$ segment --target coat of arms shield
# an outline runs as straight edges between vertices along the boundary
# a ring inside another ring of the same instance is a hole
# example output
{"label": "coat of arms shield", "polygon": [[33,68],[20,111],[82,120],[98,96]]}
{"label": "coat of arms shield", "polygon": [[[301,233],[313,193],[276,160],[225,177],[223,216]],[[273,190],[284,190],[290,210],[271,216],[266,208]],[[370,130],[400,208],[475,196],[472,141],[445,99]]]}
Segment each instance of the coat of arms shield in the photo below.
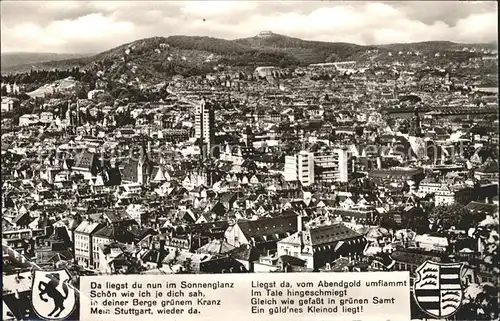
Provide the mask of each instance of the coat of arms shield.
{"label": "coat of arms shield", "polygon": [[438,318],[446,318],[456,313],[461,306],[464,296],[463,291],[463,287],[461,279],[461,271],[464,263],[440,263],[429,261],[425,261],[416,271],[416,277],[413,287],[414,298],[421,310],[433,317]]}
{"label": "coat of arms shield", "polygon": [[63,320],[70,316],[76,306],[76,292],[74,288],[70,283],[71,277],[70,273],[65,269],[61,269],[57,270],[49,271],[36,270],[34,271],[32,288],[32,304],[34,312],[41,318],[47,320]]}

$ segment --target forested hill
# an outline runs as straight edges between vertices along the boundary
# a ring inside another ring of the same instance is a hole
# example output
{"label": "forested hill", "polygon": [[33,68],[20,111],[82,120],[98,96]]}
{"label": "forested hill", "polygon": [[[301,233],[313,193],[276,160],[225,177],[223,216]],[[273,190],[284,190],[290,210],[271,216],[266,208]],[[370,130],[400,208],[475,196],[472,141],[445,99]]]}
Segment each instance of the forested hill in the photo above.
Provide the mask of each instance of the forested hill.
{"label": "forested hill", "polygon": [[[150,78],[162,78],[178,74],[187,76],[212,72],[218,65],[247,66],[269,65],[285,67],[290,67],[314,63],[350,60],[363,61],[377,59],[382,60],[390,56],[390,52],[406,51],[416,51],[429,53],[432,57],[434,52],[445,51],[459,52],[462,58],[467,60],[471,53],[460,53],[461,47],[472,46],[447,42],[433,42],[385,45],[379,46],[365,46],[347,43],[309,41],[268,32],[264,32],[254,37],[234,40],[227,40],[209,37],[180,36],[160,37],[155,37],[138,40],[89,57],[67,59],[2,67],[2,74],[25,72],[32,70],[51,70],[55,69],[64,70],[77,67],[83,70],[92,70],[105,72],[110,78],[118,80],[122,77],[143,79]],[[495,48],[491,43],[483,45],[473,45],[482,48]]]}

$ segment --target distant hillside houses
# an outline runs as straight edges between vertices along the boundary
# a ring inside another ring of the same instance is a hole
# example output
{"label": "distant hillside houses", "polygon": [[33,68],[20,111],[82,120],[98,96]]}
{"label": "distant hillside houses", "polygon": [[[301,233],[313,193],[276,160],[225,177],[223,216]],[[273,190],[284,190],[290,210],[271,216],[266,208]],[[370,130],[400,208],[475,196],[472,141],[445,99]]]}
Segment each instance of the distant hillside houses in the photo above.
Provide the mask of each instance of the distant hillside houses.
{"label": "distant hillside houses", "polygon": [[19,107],[20,103],[19,99],[15,98],[7,97],[2,97],[1,108],[1,112],[10,112]]}
{"label": "distant hillside houses", "polygon": [[6,94],[19,94],[22,89],[23,91],[23,87],[16,84],[17,83],[12,84],[8,83],[2,83],[1,85],[2,93],[5,91]]}
{"label": "distant hillside houses", "polygon": [[254,72],[254,76],[257,77],[262,78],[273,77],[275,78],[284,76],[287,72],[287,71],[282,69],[278,67],[270,66],[260,66],[262,67],[257,67]]}
{"label": "distant hillside houses", "polygon": [[355,71],[356,62],[354,61],[343,61],[341,62],[320,63],[315,64],[311,64],[307,67],[310,69],[330,70],[345,71]]}

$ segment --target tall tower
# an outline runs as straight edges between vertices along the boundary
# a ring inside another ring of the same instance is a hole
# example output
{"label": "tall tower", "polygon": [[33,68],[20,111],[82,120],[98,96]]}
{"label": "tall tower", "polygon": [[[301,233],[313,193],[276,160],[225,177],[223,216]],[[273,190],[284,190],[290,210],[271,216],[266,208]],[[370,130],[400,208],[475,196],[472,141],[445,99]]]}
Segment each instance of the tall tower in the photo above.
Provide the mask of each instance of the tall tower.
{"label": "tall tower", "polygon": [[76,104],[76,126],[81,126],[80,111],[79,101],[77,97]]}
{"label": "tall tower", "polygon": [[202,102],[196,107],[195,118],[195,137],[199,139],[200,147],[204,159],[209,157],[211,155],[212,149],[214,147],[215,139],[215,112],[213,104],[202,99]]}
{"label": "tall tower", "polygon": [[65,120],[68,125],[71,126],[73,125],[73,118],[72,120],[73,115],[72,114],[71,103],[72,102],[68,101],[68,105],[67,110],[65,114]]}
{"label": "tall tower", "polygon": [[243,140],[245,144],[246,147],[252,147],[253,145],[254,138],[255,138],[251,127],[247,125],[244,134],[241,136],[243,136]]}
{"label": "tall tower", "polygon": [[427,150],[426,143],[423,132],[418,107],[415,107],[414,115],[412,119],[411,127],[410,128],[408,142],[409,140],[410,145],[416,159],[420,160],[424,159],[427,155]]}
{"label": "tall tower", "polygon": [[148,152],[144,144],[141,146],[141,150],[139,158],[137,165],[137,183],[141,184],[145,184],[149,183],[149,180],[151,172],[151,162],[148,156]]}
{"label": "tall tower", "polygon": [[414,111],[414,115],[412,119],[412,122],[410,130],[410,136],[421,137],[423,136],[421,122],[420,118],[419,113],[418,107],[415,107]]}

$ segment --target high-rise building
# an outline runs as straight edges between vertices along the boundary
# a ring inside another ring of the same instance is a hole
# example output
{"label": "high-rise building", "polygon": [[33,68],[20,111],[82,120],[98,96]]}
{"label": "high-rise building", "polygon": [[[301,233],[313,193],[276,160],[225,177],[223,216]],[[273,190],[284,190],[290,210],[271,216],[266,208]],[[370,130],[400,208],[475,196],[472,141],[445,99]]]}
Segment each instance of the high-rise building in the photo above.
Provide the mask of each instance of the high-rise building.
{"label": "high-rise building", "polygon": [[313,184],[315,179],[314,170],[314,153],[309,152],[303,150],[294,156],[285,156],[285,181],[294,181],[298,180],[305,186]]}
{"label": "high-rise building", "polygon": [[295,155],[285,157],[284,176],[286,181],[299,181],[305,186],[310,185],[316,182],[348,182],[350,175],[352,174],[353,164],[350,151],[339,148],[336,149],[322,150],[314,152],[302,151]]}
{"label": "high-rise building", "polygon": [[202,99],[202,102],[196,107],[195,116],[195,137],[199,139],[200,147],[203,158],[207,158],[210,154],[215,142],[215,113],[213,104]]}
{"label": "high-rise building", "polygon": [[329,150],[322,150],[314,152],[315,174],[315,180],[319,182],[348,182],[349,177],[352,173],[353,164],[350,150],[339,148]]}

